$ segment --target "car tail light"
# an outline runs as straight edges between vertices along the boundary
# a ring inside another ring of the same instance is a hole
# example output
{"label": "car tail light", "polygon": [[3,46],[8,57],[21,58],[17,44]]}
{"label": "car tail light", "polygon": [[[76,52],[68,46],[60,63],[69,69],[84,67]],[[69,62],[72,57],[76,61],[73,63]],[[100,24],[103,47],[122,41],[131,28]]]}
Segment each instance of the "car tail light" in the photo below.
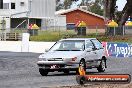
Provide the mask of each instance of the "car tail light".
{"label": "car tail light", "polygon": [[75,57],[71,59],[73,60],[71,61],[75,61],[77,58],[77,57]]}

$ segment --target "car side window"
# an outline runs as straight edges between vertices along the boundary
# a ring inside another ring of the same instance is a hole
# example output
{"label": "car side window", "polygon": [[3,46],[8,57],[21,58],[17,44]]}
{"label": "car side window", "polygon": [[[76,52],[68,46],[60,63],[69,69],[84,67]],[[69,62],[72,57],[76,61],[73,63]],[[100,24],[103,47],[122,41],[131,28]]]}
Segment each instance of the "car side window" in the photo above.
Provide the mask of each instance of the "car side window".
{"label": "car side window", "polygon": [[91,40],[94,44],[94,46],[98,49],[102,49],[103,47],[101,43],[97,40]]}
{"label": "car side window", "polygon": [[89,48],[94,48],[94,47],[91,41],[86,41],[86,49]]}

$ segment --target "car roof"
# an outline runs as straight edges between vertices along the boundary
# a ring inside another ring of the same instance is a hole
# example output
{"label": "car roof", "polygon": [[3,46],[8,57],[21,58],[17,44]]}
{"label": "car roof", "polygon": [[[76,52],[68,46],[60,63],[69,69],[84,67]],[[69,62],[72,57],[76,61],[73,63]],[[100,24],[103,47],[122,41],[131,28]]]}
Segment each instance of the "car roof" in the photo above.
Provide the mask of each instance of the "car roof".
{"label": "car roof", "polygon": [[95,38],[68,38],[66,39],[62,39],[59,41],[66,40],[86,40],[97,39]]}

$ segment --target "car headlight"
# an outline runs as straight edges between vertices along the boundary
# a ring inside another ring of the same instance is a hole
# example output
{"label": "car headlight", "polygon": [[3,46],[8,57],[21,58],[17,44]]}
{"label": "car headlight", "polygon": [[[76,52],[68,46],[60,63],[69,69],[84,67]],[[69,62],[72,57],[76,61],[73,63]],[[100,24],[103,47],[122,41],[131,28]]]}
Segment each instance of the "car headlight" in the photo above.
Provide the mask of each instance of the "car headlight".
{"label": "car headlight", "polygon": [[43,57],[43,55],[40,55],[38,59],[40,60],[38,61],[46,61],[46,58]]}
{"label": "car headlight", "polygon": [[72,57],[74,58],[63,58],[63,60],[69,62],[78,60],[77,59],[77,57]]}
{"label": "car headlight", "polygon": [[43,55],[40,55],[39,58],[43,58]]}
{"label": "car headlight", "polygon": [[39,61],[46,61],[46,58],[38,58]]}

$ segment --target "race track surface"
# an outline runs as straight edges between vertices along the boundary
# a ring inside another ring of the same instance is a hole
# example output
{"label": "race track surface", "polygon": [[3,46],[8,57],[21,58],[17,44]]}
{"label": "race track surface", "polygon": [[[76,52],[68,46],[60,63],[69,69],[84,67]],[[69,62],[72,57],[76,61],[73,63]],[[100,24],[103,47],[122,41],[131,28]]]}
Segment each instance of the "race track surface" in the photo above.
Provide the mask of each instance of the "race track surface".
{"label": "race track surface", "polygon": [[[75,72],[72,72],[68,75],[67,75],[62,72],[52,72],[47,75],[49,76],[45,76],[43,77],[39,74],[37,64],[36,66],[37,58],[40,54],[34,53],[24,53],[6,52],[0,52],[0,88],[37,88],[54,87],[64,86],[75,85],[79,85],[76,83],[75,76],[76,76]],[[104,73],[107,74],[111,73],[122,74],[128,74],[132,75],[132,58],[108,58],[107,62],[108,66],[108,67]],[[88,69],[87,72],[87,74],[98,74],[97,70],[95,69]],[[101,72],[100,74],[102,74]]]}

